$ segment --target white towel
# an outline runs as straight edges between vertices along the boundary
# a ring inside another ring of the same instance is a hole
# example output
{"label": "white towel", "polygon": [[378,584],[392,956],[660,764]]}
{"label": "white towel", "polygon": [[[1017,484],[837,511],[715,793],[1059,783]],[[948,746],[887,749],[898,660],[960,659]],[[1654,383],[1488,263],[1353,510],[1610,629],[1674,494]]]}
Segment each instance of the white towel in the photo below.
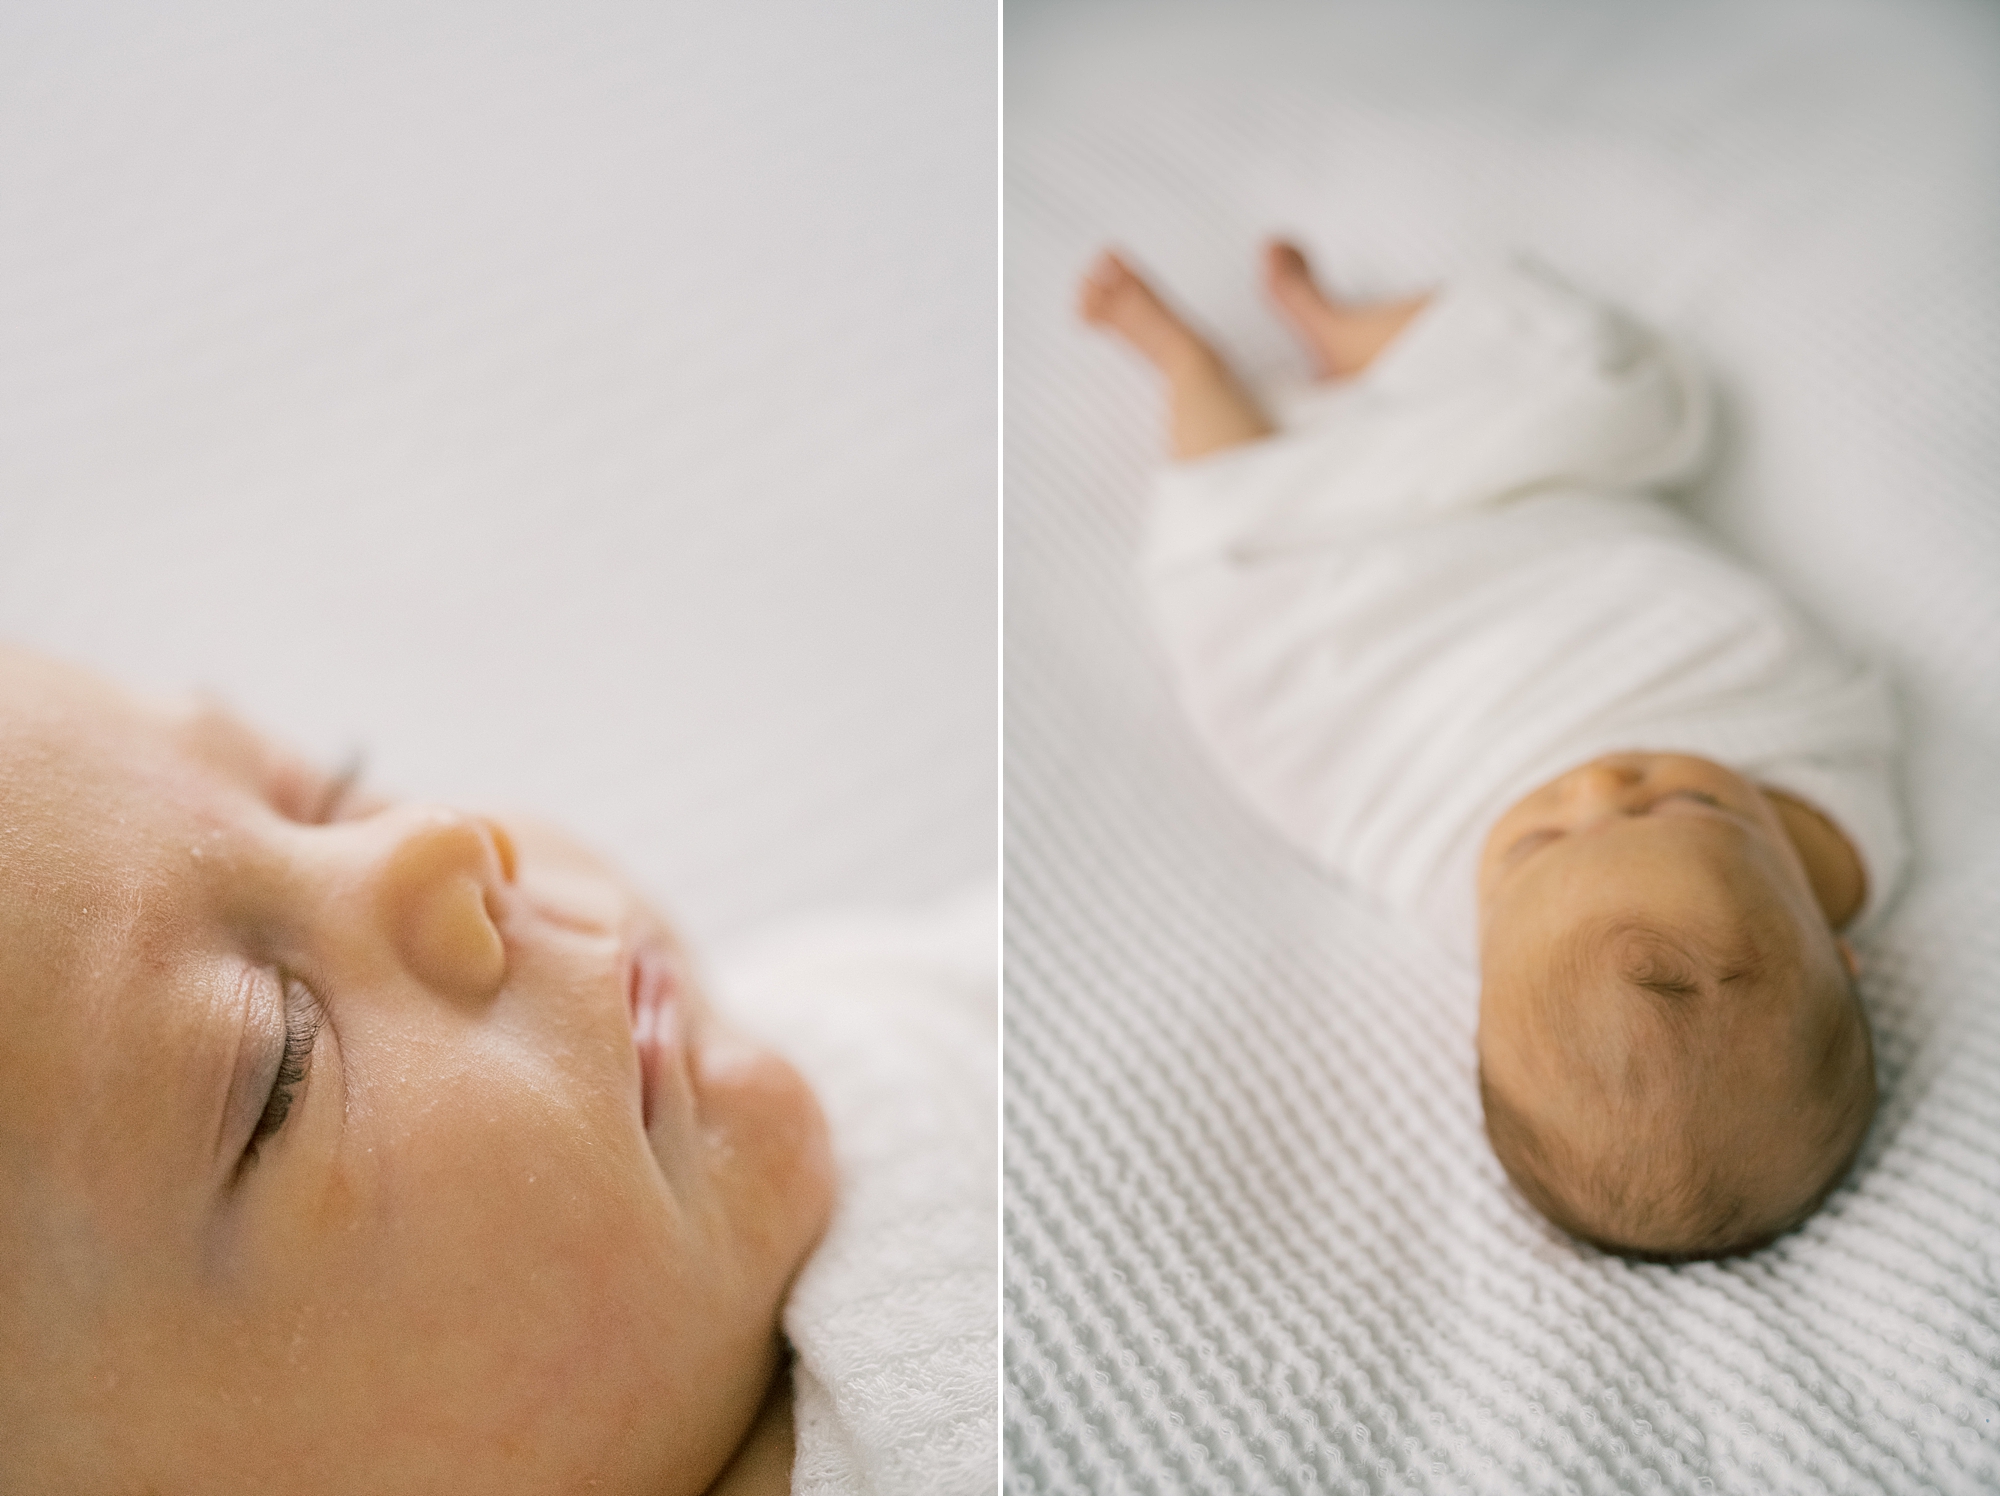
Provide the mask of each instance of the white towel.
{"label": "white towel", "polygon": [[831,918],[760,943],[719,965],[718,986],[731,1008],[796,1062],[816,1090],[828,1117],[839,1176],[839,1196],[830,1229],[795,1283],[783,1321],[794,1348],[795,1496],[973,1496],[994,1489],[998,1469],[997,963],[996,894],[985,887],[923,916]]}

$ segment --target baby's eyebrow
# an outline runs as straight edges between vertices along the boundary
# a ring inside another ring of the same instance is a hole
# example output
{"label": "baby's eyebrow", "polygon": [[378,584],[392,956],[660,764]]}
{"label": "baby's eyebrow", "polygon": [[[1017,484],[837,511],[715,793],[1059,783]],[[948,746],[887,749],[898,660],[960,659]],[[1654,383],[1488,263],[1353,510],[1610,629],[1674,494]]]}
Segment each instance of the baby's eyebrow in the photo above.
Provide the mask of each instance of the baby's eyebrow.
{"label": "baby's eyebrow", "polygon": [[1768,934],[1740,908],[1732,910],[1712,939],[1700,932],[1689,936],[1698,955],[1716,975],[1718,982],[1732,981],[1753,975],[1765,966],[1771,954],[1771,944]]}
{"label": "baby's eyebrow", "polygon": [[1741,937],[1732,943],[1725,959],[1715,963],[1719,982],[1726,983],[1755,976],[1763,969],[1765,962],[1765,950],[1755,934],[1746,928]]}
{"label": "baby's eyebrow", "polygon": [[351,749],[331,767],[268,735],[233,712],[219,700],[202,695],[186,708],[177,726],[181,741],[189,752],[237,786],[248,789],[290,818],[314,824],[325,822],[353,794],[363,775],[364,757],[359,748]]}

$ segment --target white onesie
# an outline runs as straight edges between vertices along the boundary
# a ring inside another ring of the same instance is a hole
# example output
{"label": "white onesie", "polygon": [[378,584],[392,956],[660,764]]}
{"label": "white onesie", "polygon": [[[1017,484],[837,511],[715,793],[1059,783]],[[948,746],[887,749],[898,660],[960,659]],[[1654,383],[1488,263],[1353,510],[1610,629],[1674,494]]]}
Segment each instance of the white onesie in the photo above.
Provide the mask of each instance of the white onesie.
{"label": "white onesie", "polygon": [[1475,954],[1474,880],[1479,849],[1499,814],[1528,791],[1594,756],[1622,749],[1704,756],[1818,807],[1850,837],[1866,868],[1866,920],[1886,903],[1907,857],[1891,776],[1894,716],[1881,676],[1842,657],[1763,579],[1728,557],[1650,491],[1687,477],[1704,456],[1708,401],[1697,373],[1658,338],[1528,262],[1513,262],[1445,288],[1358,380],[1318,388],[1277,436],[1172,467],[1161,481],[1143,563],[1161,633],[1196,732],[1233,785],[1273,826],[1322,864],[1412,915],[1461,956]]}

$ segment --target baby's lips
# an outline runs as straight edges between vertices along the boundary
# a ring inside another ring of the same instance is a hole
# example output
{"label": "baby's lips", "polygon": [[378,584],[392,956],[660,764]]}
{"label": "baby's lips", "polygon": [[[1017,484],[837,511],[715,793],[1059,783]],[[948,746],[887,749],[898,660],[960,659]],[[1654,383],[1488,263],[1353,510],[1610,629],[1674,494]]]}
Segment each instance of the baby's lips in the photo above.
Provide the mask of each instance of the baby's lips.
{"label": "baby's lips", "polygon": [[676,1177],[688,1160],[695,1127],[694,1091],[690,1078],[692,1062],[686,988],[680,962],[672,952],[641,943],[630,957],[629,990],[633,1041],[639,1065],[642,1124],[657,1161],[670,1180]]}
{"label": "baby's lips", "polygon": [[638,1001],[633,1018],[633,1039],[640,1058],[643,1120],[650,1127],[661,1096],[670,1081],[661,1068],[673,1064],[683,1041],[682,1015],[679,1002],[644,999]]}

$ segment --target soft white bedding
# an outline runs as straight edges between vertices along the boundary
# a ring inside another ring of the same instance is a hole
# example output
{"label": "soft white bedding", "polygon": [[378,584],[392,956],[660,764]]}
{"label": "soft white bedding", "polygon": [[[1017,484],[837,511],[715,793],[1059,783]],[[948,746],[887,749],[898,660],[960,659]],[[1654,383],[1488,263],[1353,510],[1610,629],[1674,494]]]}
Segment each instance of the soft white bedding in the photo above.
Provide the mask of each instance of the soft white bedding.
{"label": "soft white bedding", "polygon": [[[1004,1466],[1009,1490],[1988,1491],[2000,1480],[2000,756],[2000,289],[2000,12],[1957,0],[1614,6],[1429,2],[1421,5],[1023,6],[1009,12],[1006,300],[1008,737]],[[1158,427],[1157,392],[1142,367],[1073,322],[1074,279],[1103,242],[1127,245],[1257,378],[1304,369],[1251,279],[1259,235],[1297,233],[1339,285],[1356,292],[1408,290],[1519,244],[1683,338],[1721,384],[1722,451],[1687,506],[1857,653],[1887,665],[1910,735],[1902,779],[1915,849],[1908,891],[1865,941],[1863,991],[1874,1021],[1885,1101],[1852,1180],[1801,1233],[1742,1262],[1673,1268],[1629,1265],[1572,1245],[1512,1194],[1482,1140],[1473,1074],[1474,976],[1363,898],[1315,874],[1233,801],[1194,749],[1143,616],[1134,562]]]}

